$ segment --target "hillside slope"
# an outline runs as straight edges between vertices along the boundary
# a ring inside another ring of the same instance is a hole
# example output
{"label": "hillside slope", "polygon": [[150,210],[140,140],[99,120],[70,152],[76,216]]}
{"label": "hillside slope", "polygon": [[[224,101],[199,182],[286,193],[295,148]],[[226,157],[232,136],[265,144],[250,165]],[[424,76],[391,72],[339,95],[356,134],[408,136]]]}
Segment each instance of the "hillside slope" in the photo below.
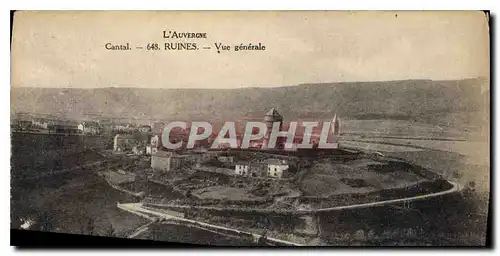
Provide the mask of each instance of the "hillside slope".
{"label": "hillside slope", "polygon": [[38,88],[11,88],[11,113],[21,112],[49,114],[71,118],[80,118],[86,115],[98,115],[131,119],[155,119],[170,120],[174,119],[231,120],[252,117],[261,117],[263,112],[273,107],[279,109],[286,119],[305,118],[331,118],[335,112],[344,118],[359,119],[370,119],[374,118],[393,119],[439,119],[439,114],[462,113],[470,113],[483,110],[489,95],[485,96],[481,88],[488,87],[486,80],[475,79],[452,81],[411,80],[380,82],[368,82],[309,84],[272,88],[248,88],[223,90],[209,89],[152,89],[130,88],[70,89]]}

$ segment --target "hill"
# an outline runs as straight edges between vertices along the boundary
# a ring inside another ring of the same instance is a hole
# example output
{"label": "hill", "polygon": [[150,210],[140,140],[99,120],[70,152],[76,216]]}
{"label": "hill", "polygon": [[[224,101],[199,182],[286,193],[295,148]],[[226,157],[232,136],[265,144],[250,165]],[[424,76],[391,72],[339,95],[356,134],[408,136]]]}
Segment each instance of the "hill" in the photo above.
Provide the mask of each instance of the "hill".
{"label": "hill", "polygon": [[124,88],[68,89],[44,88],[11,88],[11,113],[21,112],[49,114],[77,119],[87,116],[96,115],[129,119],[190,120],[232,120],[246,118],[259,117],[270,108],[278,108],[287,120],[301,118],[331,118],[335,112],[343,118],[354,119],[415,119],[427,121],[438,121],[442,116],[457,113],[473,113],[484,109],[485,100],[490,98],[487,90],[485,94],[483,89],[489,90],[488,82],[483,79],[466,79],[449,81],[411,80],[376,82],[354,82],[311,84],[270,88],[214,89],[158,89]]}

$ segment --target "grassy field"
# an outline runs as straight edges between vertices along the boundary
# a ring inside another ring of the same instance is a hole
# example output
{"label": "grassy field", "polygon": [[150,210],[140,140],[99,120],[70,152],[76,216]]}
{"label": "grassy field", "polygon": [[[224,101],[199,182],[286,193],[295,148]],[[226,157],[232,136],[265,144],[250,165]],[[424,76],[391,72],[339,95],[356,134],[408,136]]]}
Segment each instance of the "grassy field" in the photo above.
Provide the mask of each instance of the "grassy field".
{"label": "grassy field", "polygon": [[[444,141],[424,140],[425,136],[434,138],[441,137],[463,139],[469,135],[463,129],[439,127],[435,125],[417,123],[410,121],[376,120],[346,121],[343,132],[361,133],[365,136],[361,139],[379,143],[356,142],[361,147],[372,144],[372,150],[383,151],[386,155],[400,158],[433,170],[447,177],[456,178],[464,184],[475,182],[475,192],[467,198],[467,207],[453,207],[453,202],[447,202],[431,205],[430,210],[450,209],[438,219],[431,221],[434,215],[410,210],[410,215],[406,210],[401,213],[396,225],[389,229],[381,220],[375,223],[381,229],[376,231],[376,238],[388,240],[384,244],[398,243],[407,238],[426,237],[433,229],[437,230],[430,241],[417,241],[417,245],[437,243],[438,239],[457,236],[453,243],[473,245],[484,242],[484,236],[489,194],[489,180],[490,176],[489,159],[479,160],[478,156],[487,154],[475,150],[487,148],[482,144],[471,144],[467,141]],[[89,172],[77,172],[52,177],[31,182],[17,182],[12,184],[11,193],[12,197],[11,202],[12,228],[19,228],[19,218],[29,216],[49,216],[46,220],[50,231],[73,233],[94,234],[106,235],[111,228],[116,235],[125,236],[141,225],[145,224],[146,220],[132,214],[119,210],[116,206],[116,202],[135,202],[134,198],[111,188],[99,177]],[[367,159],[356,162],[338,163],[316,162],[309,173],[303,178],[302,190],[308,195],[326,196],[345,193],[362,192],[369,192],[385,187],[398,187],[412,185],[420,179],[402,166],[392,166]],[[173,225],[160,225],[145,233],[141,238],[218,245],[241,245],[242,241],[236,241],[201,230]],[[174,186],[183,185],[200,185],[215,181],[218,185],[209,189],[209,197],[241,198],[247,195],[241,191],[249,191],[254,184],[241,188],[237,188],[233,178],[204,173],[192,177],[170,177]],[[135,191],[144,191],[151,196],[166,199],[178,199],[184,197],[168,187],[149,182],[135,182],[123,184]],[[351,229],[358,224],[363,226],[366,219],[377,215],[377,211],[369,211],[364,215],[342,216],[337,219],[345,220],[346,226]],[[12,173],[21,172],[20,166],[30,166],[30,155],[15,151]],[[61,156],[59,164],[46,157],[45,165],[77,165],[90,159],[82,157],[66,158]],[[359,227],[367,232],[360,241],[355,239],[355,234],[351,234],[345,241],[359,241],[365,245],[375,241],[365,241],[371,228]],[[329,224],[333,217],[329,216],[321,220],[325,227],[331,226],[335,230],[339,230],[339,223]],[[419,139],[380,138],[380,136],[418,136]],[[270,194],[279,190],[275,183],[265,187]],[[393,230],[403,230],[401,234],[394,234]],[[336,240],[332,238],[328,243],[336,245]],[[24,150],[37,151],[25,145]],[[45,170],[49,167],[41,165],[39,169]],[[412,228],[418,230],[410,232],[404,231]],[[431,227],[424,226],[427,223],[432,223]],[[404,228],[400,223],[406,223]]]}
{"label": "grassy field", "polygon": [[[458,141],[413,140],[388,138],[384,139],[378,138],[364,138],[365,143],[348,141],[340,144],[349,145],[355,147],[367,144],[371,146],[362,150],[372,150],[381,152],[388,156],[399,158],[432,170],[448,178],[458,180],[463,186],[473,182],[478,190],[482,193],[489,193],[490,173],[490,160],[489,147],[488,143],[480,142]],[[390,146],[401,145],[401,146],[393,146],[400,149],[408,148],[413,150],[383,150],[385,146]],[[381,144],[382,143],[390,143],[392,145]]]}
{"label": "grassy field", "polygon": [[355,160],[346,162],[342,162],[326,159],[316,162],[311,166],[302,180],[301,185],[301,189],[306,196],[314,196],[325,197],[342,194],[375,192],[384,189],[398,188],[410,186],[426,179],[415,172],[414,172],[407,166],[395,163],[385,163],[376,161],[366,158],[360,158]]}
{"label": "grassy field", "polygon": [[408,152],[421,151],[422,149],[411,147],[404,145],[390,145],[386,144],[372,143],[361,141],[341,141],[340,143],[340,147],[362,149],[365,151],[370,151],[391,152]]}
{"label": "grassy field", "polygon": [[[489,161],[489,145],[487,142],[471,141],[443,140],[408,139],[392,138],[375,138],[366,137],[362,138],[346,138],[346,140],[356,140],[354,141],[346,141],[342,144],[357,143],[367,145],[367,147],[374,146],[391,146],[396,150],[386,150],[390,152],[393,151],[395,152],[400,151],[420,151],[424,149],[431,149],[443,151],[454,152],[467,156],[475,158],[486,163]],[[387,151],[382,149],[376,149],[382,151]],[[383,143],[382,145],[374,143]]]}
{"label": "grassy field", "polygon": [[[410,235],[395,234],[409,245],[415,244],[444,245],[480,245],[485,243],[486,228],[490,195],[490,177],[491,173],[490,164],[489,140],[487,127],[469,126],[463,124],[450,127],[439,127],[438,125],[406,124],[408,128],[405,130],[404,122],[395,122],[360,121],[355,123],[362,124],[358,134],[347,134],[343,139],[351,146],[370,145],[364,149],[380,151],[387,156],[399,158],[431,170],[472,189],[468,195],[457,198],[455,202],[443,202],[439,206],[440,212],[434,213],[430,210],[424,214],[432,217],[426,222],[416,222],[406,228],[399,226],[383,229],[385,244],[395,244],[394,237],[390,232],[400,232],[406,230],[412,230]],[[377,123],[386,125],[386,129],[381,132],[370,133],[369,128]],[[411,212],[403,211],[401,215],[402,220],[412,220]],[[422,214],[414,218],[423,218]],[[427,209],[435,209],[437,205]],[[387,150],[389,146],[391,150]]]}
{"label": "grassy field", "polygon": [[239,200],[252,200],[253,198],[249,196],[246,190],[239,188],[232,187],[226,186],[214,186],[205,188],[194,191],[193,194],[198,196],[198,198],[203,199],[208,199]]}
{"label": "grassy field", "polygon": [[410,137],[425,137],[429,138],[440,137],[444,137],[461,138],[468,137],[471,132],[477,130],[479,127],[469,126],[460,127],[451,125],[446,126],[409,120],[388,120],[381,119],[379,120],[342,120],[342,133],[353,134],[362,134],[382,136],[386,135]]}
{"label": "grassy field", "polygon": [[438,124],[430,122],[426,123],[409,120],[346,120],[342,122],[344,135],[340,144],[349,147],[359,148],[370,151],[379,151],[387,155],[400,158],[433,170],[450,178],[454,178],[465,184],[472,182],[476,183],[476,188],[483,193],[489,193],[490,173],[490,159],[489,124],[481,113],[477,113],[466,119],[461,119],[452,114],[444,116],[442,122],[449,125]]}
{"label": "grassy field", "polygon": [[[97,234],[106,235],[112,227],[114,235],[125,236],[139,226],[146,223],[146,220],[135,215],[119,210],[116,206],[116,202],[126,202],[135,201],[132,197],[113,189],[99,177],[91,173],[81,173],[61,176],[57,175],[50,177],[50,185],[41,180],[36,181],[36,185],[30,184],[13,184],[11,191],[12,196],[11,203],[11,210],[12,228],[19,228],[19,218],[23,217],[34,216],[35,221],[43,221],[44,230],[49,231],[80,234]],[[49,216],[44,220],[39,220],[37,216]],[[88,229],[88,222],[92,223],[92,228]]]}

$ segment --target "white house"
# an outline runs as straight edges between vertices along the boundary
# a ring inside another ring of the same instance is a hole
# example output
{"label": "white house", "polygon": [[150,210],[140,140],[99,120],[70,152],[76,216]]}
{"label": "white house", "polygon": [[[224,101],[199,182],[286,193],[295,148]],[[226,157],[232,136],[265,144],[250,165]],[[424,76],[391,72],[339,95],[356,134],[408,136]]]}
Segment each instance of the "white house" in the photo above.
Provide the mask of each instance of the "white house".
{"label": "white house", "polygon": [[36,118],[32,120],[32,125],[36,127],[44,129],[48,129],[48,122],[44,120],[39,118]]}
{"label": "white house", "polygon": [[155,135],[151,137],[151,141],[150,142],[152,147],[158,147],[159,145],[159,141],[160,143],[159,136],[157,135]]}
{"label": "white house", "polygon": [[89,134],[96,135],[101,133],[102,132],[102,128],[100,124],[98,122],[92,121],[86,121],[79,124],[78,125],[78,131],[83,134]]}
{"label": "white house", "polygon": [[137,155],[144,155],[146,152],[146,147],[142,146],[134,146],[132,150],[133,153]]}
{"label": "white house", "polygon": [[264,162],[267,163],[267,176],[274,178],[278,178],[278,179],[282,178],[285,173],[289,168],[289,164],[284,160],[272,159],[268,159]]}
{"label": "white house", "polygon": [[266,165],[262,163],[261,163],[240,162],[235,165],[235,174],[238,175],[252,177],[262,177],[266,176],[266,174],[265,169]]}
{"label": "white house", "polygon": [[281,179],[289,168],[289,164],[284,160],[272,159],[268,159],[263,162],[255,163],[242,162],[238,162],[235,166],[235,174],[237,175],[255,177],[265,177],[265,176],[273,178]]}
{"label": "white house", "polygon": [[138,130],[141,132],[146,132],[144,133],[151,132],[152,129],[151,126],[147,125],[142,125],[138,127]]}
{"label": "white house", "polygon": [[232,164],[234,161],[234,157],[232,156],[219,156],[217,157],[218,161],[219,161],[223,163],[225,163]]}
{"label": "white house", "polygon": [[249,164],[243,163],[239,163],[235,165],[235,174],[245,176],[247,176],[250,170],[250,168]]}

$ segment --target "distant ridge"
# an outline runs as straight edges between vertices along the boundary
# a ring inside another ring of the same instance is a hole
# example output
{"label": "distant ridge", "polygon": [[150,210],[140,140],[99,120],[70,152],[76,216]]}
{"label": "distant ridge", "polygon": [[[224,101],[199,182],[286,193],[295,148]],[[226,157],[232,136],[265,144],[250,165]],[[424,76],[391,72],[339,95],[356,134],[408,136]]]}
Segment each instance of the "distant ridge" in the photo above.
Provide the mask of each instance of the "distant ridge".
{"label": "distant ridge", "polygon": [[215,89],[163,89],[117,88],[76,89],[72,88],[11,88],[11,113],[21,112],[40,113],[77,119],[90,115],[98,115],[128,119],[191,120],[230,120],[261,117],[271,108],[278,109],[285,119],[302,118],[331,118],[336,112],[341,118],[430,119],[435,118],[442,114],[457,113],[469,113],[483,109],[486,97],[481,88],[489,84],[484,78],[472,79],[436,81],[428,80],[412,80],[365,82],[352,82],[309,84],[268,88],[245,88],[225,90]]}

